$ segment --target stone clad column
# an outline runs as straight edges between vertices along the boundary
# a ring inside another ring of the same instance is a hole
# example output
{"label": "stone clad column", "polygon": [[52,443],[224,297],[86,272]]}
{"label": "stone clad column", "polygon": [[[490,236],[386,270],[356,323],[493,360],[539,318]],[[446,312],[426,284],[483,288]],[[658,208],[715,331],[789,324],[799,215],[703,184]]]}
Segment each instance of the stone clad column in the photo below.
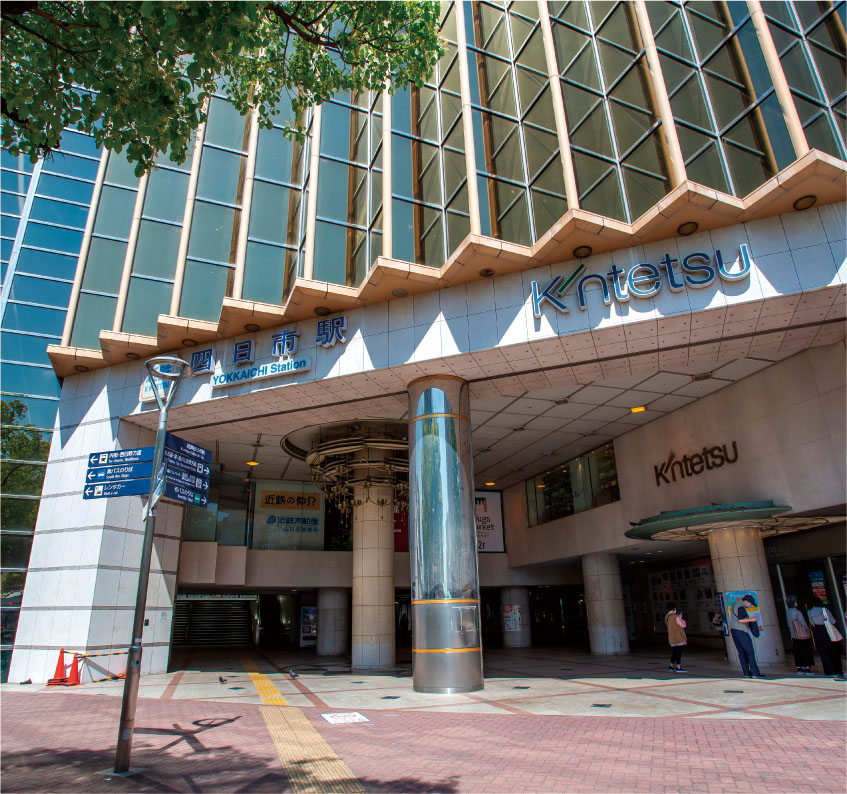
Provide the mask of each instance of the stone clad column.
{"label": "stone clad column", "polygon": [[375,485],[368,487],[362,484],[354,484],[352,602],[352,670],[382,670],[394,668],[395,662],[394,611],[394,548],[393,525],[393,487],[386,485]]}
{"label": "stone clad column", "polygon": [[582,556],[582,562],[591,654],[614,655],[629,653],[628,635],[619,565],[616,555],[611,553],[595,553]]}
{"label": "stone clad column", "polygon": [[501,615],[503,646],[509,648],[531,647],[531,628],[529,598],[529,588],[524,586],[501,587]]}
{"label": "stone clad column", "polygon": [[318,593],[318,619],[316,653],[319,656],[334,656],[343,655],[347,652],[349,632],[348,590],[344,588],[319,588]]}
{"label": "stone clad column", "polygon": [[[762,621],[762,630],[758,638],[751,638],[759,665],[767,667],[783,663],[785,659],[776,606],[771,585],[760,529],[756,527],[730,527],[709,531],[708,539],[717,588],[724,595],[729,592],[740,591],[756,595]],[[725,637],[728,658],[740,667],[732,636]]]}
{"label": "stone clad column", "polygon": [[463,379],[447,376],[432,376],[413,381],[409,386],[409,517],[413,630],[414,690],[424,692],[451,693],[476,691],[483,688],[476,536],[475,531],[469,416],[469,386]]}

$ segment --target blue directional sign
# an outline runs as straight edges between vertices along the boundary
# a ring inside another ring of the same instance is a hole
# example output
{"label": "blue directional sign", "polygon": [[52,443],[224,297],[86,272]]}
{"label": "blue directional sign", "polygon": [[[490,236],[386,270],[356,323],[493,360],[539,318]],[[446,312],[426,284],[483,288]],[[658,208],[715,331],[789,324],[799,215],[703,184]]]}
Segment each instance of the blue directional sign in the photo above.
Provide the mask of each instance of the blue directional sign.
{"label": "blue directional sign", "polygon": [[167,447],[163,451],[164,455],[164,459],[169,468],[177,468],[202,477],[208,477],[211,470],[209,465],[193,458],[181,454]]}
{"label": "blue directional sign", "polygon": [[153,465],[152,460],[140,463],[133,464],[108,466],[88,469],[86,476],[86,483],[98,482],[122,481],[145,478],[149,481],[152,474],[152,469]]}
{"label": "blue directional sign", "polygon": [[166,474],[167,481],[201,492],[209,493],[209,479],[174,468],[168,466]]}
{"label": "blue directional sign", "polygon": [[163,496],[184,503],[206,507],[208,500],[207,494],[200,493],[170,481],[166,480]]}
{"label": "blue directional sign", "polygon": [[101,466],[108,466],[120,464],[130,464],[148,461],[152,461],[154,456],[154,446],[147,447],[91,453],[89,456],[88,463],[90,467]]}
{"label": "blue directional sign", "polygon": [[149,492],[150,484],[150,478],[117,482],[108,482],[86,485],[83,490],[83,499],[94,499],[145,494]]}
{"label": "blue directional sign", "polygon": [[206,464],[211,463],[212,457],[211,451],[205,449],[170,433],[166,433],[165,447],[174,451],[183,456],[191,458]]}

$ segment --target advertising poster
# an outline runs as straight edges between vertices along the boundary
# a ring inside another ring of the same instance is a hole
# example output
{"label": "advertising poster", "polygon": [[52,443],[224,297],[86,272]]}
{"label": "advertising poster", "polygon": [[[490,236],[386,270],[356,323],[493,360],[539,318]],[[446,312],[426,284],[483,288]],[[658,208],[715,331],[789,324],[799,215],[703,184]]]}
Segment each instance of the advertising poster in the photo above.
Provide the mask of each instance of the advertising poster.
{"label": "advertising poster", "polygon": [[310,483],[292,481],[256,480],[253,501],[253,536],[252,549],[324,550],[324,496],[322,491]]}
{"label": "advertising poster", "polygon": [[815,571],[810,571],[808,575],[812,596],[819,598],[824,602],[824,604],[828,603],[825,576],[823,570],[819,570]]}
{"label": "advertising poster", "polygon": [[393,508],[394,514],[394,552],[409,552],[408,512],[406,509],[402,511],[396,503]]}
{"label": "advertising poster", "polygon": [[687,630],[689,634],[716,636],[722,631],[723,608],[716,585],[710,558],[698,558],[675,566],[670,569],[652,572],[649,576],[649,585],[655,633],[666,633],[664,619],[668,604],[673,603],[684,616],[688,626]]}
{"label": "advertising poster", "polygon": [[522,625],[521,605],[503,605],[504,621],[504,630],[508,632],[514,632],[521,631]]}
{"label": "advertising poster", "polygon": [[[726,615],[728,621],[736,601],[742,600],[746,596],[751,596],[755,604],[744,603],[743,606],[747,613],[748,617],[755,617],[760,633],[763,629],[762,618],[759,606],[759,599],[757,591],[753,590],[742,590],[740,591],[729,591],[724,594]],[[755,638],[755,632],[751,632]]]}
{"label": "advertising poster", "polygon": [[318,611],[316,606],[303,606],[301,610],[300,635],[300,647],[310,647],[316,645],[317,629]]}
{"label": "advertising poster", "polygon": [[501,496],[501,492],[477,491],[474,494],[476,533],[479,552],[505,552],[504,540]]}

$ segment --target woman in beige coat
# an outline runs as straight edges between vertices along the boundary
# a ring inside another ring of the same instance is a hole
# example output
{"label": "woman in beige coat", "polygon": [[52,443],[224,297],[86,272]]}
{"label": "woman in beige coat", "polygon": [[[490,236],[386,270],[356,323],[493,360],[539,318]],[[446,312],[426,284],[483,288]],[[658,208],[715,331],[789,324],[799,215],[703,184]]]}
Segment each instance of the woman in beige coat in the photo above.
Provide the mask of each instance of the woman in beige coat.
{"label": "woman in beige coat", "polygon": [[676,673],[683,673],[688,672],[681,665],[681,661],[683,649],[687,643],[687,639],[685,631],[686,623],[682,616],[678,613],[674,604],[669,604],[667,613],[665,617],[665,623],[668,630],[668,639],[671,649],[670,666],[668,671]]}

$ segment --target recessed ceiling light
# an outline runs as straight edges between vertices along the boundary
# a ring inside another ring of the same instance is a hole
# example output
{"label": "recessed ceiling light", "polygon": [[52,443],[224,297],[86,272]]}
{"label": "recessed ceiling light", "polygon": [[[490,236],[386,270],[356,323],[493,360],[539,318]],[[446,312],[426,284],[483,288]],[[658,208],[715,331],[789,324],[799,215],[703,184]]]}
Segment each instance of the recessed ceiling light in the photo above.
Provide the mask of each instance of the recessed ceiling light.
{"label": "recessed ceiling light", "polygon": [[638,406],[630,408],[631,412],[632,413],[638,413],[643,412],[646,410],[645,406]]}
{"label": "recessed ceiling light", "polygon": [[129,359],[130,360],[137,360],[141,358],[140,354],[132,352],[129,352],[125,354],[125,358]]}
{"label": "recessed ceiling light", "polygon": [[392,291],[392,295],[396,297],[405,297],[408,293],[407,289],[402,288],[397,288]]}
{"label": "recessed ceiling light", "polygon": [[696,382],[708,380],[712,378],[712,372],[707,372],[705,373],[701,373],[692,375],[692,382]]}
{"label": "recessed ceiling light", "polygon": [[797,199],[793,204],[795,210],[804,210],[814,206],[818,198],[814,195],[807,195]]}
{"label": "recessed ceiling light", "polygon": [[677,231],[679,235],[686,236],[692,234],[697,231],[699,227],[698,223],[693,221],[683,222],[678,228]]}
{"label": "recessed ceiling light", "polygon": [[539,488],[546,488],[546,485],[544,484],[537,484],[536,487]]}
{"label": "recessed ceiling light", "polygon": [[253,323],[248,323],[244,325],[244,329],[249,332],[255,332],[260,330],[260,325]]}
{"label": "recessed ceiling light", "polygon": [[582,245],[573,249],[573,256],[577,258],[584,258],[589,257],[592,253],[592,248],[586,245]]}
{"label": "recessed ceiling light", "polygon": [[497,483],[493,482],[485,482],[484,484],[487,486],[493,486]]}
{"label": "recessed ceiling light", "polygon": [[74,366],[75,371],[82,373],[83,372],[88,372],[89,368],[88,367],[84,365],[79,364]]}
{"label": "recessed ceiling light", "polygon": [[517,427],[513,428],[513,432],[521,432],[525,431],[525,427],[524,427],[520,426],[522,427]]}
{"label": "recessed ceiling light", "polygon": [[318,306],[314,308],[314,313],[319,316],[324,316],[328,315],[332,312],[329,308],[322,306]]}
{"label": "recessed ceiling light", "polygon": [[192,347],[197,346],[198,342],[193,339],[187,338],[182,340],[182,345],[188,347]]}
{"label": "recessed ceiling light", "polygon": [[554,401],[554,404],[559,405],[567,404],[569,403],[569,399],[567,398],[564,398]]}
{"label": "recessed ceiling light", "polygon": [[260,465],[261,464],[257,461],[248,461],[247,460],[246,465],[253,467]]}
{"label": "recessed ceiling light", "polygon": [[479,275],[487,278],[495,275],[495,270],[491,268],[484,268],[478,271]]}

